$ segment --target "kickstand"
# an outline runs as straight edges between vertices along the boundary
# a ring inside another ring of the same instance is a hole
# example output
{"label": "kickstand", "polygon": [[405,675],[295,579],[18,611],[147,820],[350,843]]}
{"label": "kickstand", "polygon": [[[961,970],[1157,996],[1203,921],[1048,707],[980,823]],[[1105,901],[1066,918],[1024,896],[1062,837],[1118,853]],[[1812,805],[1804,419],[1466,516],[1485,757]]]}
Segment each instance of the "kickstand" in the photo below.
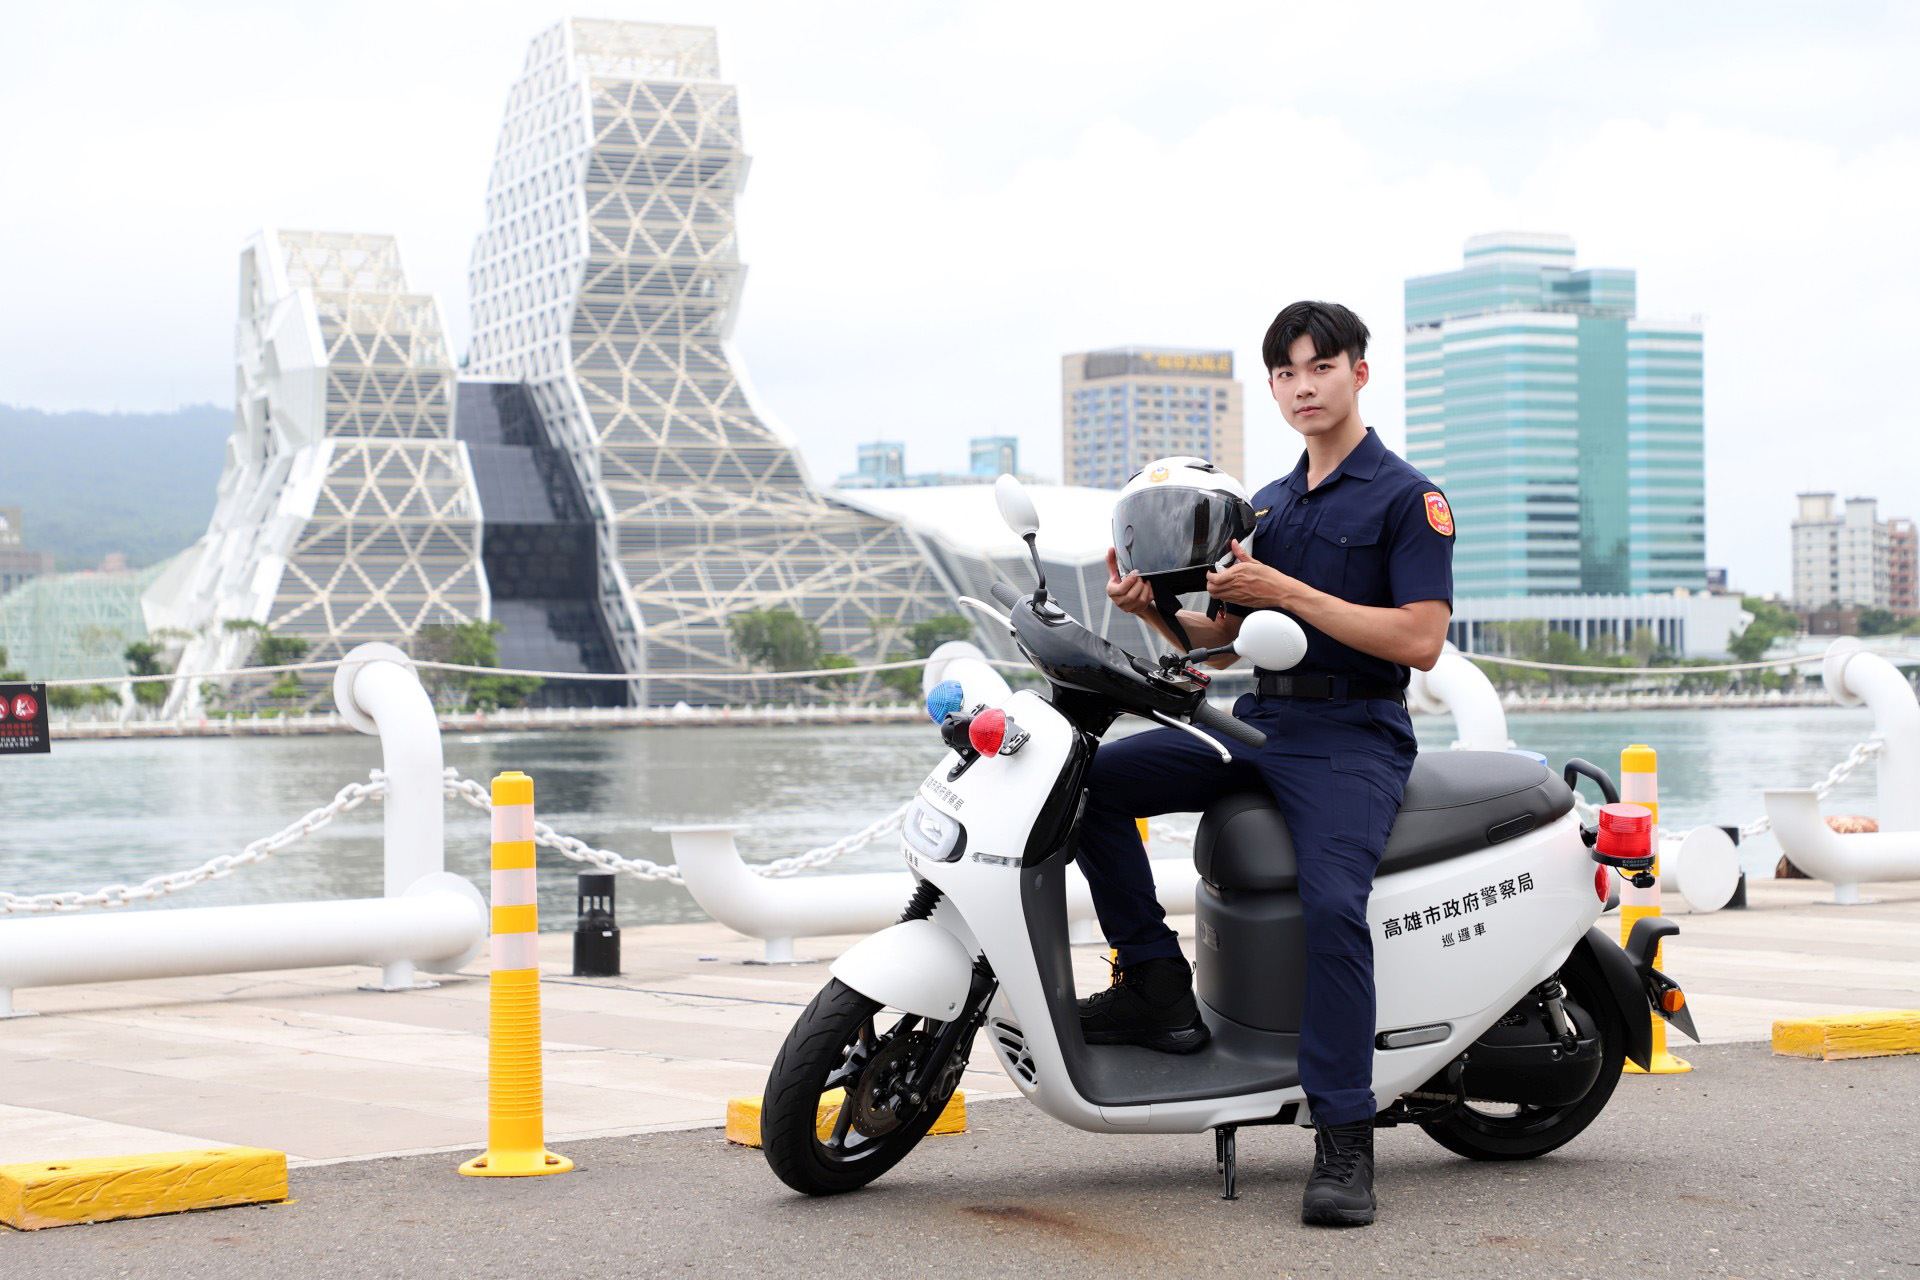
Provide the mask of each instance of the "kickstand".
{"label": "kickstand", "polygon": [[1229,1201],[1237,1200],[1237,1139],[1237,1127],[1229,1125],[1215,1128],[1217,1166],[1223,1181],[1222,1199]]}

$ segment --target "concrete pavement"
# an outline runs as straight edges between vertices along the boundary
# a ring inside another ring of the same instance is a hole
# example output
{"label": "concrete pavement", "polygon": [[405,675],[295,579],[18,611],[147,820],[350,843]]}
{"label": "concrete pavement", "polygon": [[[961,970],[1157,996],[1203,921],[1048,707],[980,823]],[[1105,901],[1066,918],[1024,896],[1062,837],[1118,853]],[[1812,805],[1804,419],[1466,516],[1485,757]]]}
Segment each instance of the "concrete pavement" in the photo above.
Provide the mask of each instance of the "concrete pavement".
{"label": "concrete pavement", "polygon": [[1596,1126],[1560,1152],[1530,1163],[1476,1164],[1449,1155],[1414,1128],[1379,1134],[1381,1222],[1365,1231],[1312,1231],[1297,1224],[1300,1188],[1312,1156],[1309,1136],[1294,1128],[1241,1131],[1241,1200],[1219,1201],[1209,1136],[1100,1137],[1067,1129],[1014,1100],[977,1106],[969,1134],[929,1140],[870,1189],[830,1200],[804,1200],[778,1184],[756,1151],[729,1146],[711,1129],[558,1144],[581,1168],[569,1176],[511,1181],[460,1179],[449,1155],[345,1163],[295,1171],[292,1203],[0,1237],[0,1274],[48,1279],[179,1274],[197,1277],[472,1276],[851,1275],[1101,1277],[1225,1274],[1430,1277],[1913,1276],[1920,1263],[1912,1190],[1920,1176],[1920,1057],[1825,1063],[1772,1057],[1762,1045],[1695,1048],[1693,1075],[1624,1079]]}

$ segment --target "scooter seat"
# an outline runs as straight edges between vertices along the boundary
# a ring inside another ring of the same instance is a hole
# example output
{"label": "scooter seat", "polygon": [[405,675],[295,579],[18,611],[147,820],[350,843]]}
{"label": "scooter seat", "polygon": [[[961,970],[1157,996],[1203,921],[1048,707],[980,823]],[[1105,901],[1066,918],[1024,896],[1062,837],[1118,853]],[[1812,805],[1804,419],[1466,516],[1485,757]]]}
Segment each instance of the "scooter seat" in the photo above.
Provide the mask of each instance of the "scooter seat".
{"label": "scooter seat", "polygon": [[[1418,755],[1377,873],[1387,875],[1474,852],[1528,832],[1569,812],[1573,795],[1563,780],[1529,758],[1505,752],[1443,751]],[[1297,887],[1297,866],[1292,838],[1272,797],[1264,788],[1232,794],[1211,805],[1204,813],[1193,844],[1199,877],[1218,890],[1291,891]]]}

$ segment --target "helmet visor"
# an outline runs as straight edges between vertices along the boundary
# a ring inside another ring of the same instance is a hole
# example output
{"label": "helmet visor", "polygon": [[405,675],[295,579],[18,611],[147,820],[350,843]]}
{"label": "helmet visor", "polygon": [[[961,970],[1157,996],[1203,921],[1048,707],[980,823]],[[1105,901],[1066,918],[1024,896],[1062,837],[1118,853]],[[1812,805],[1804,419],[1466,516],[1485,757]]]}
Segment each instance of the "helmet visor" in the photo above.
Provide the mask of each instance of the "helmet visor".
{"label": "helmet visor", "polygon": [[1114,544],[1120,571],[1152,576],[1203,567],[1227,556],[1229,541],[1250,535],[1255,523],[1251,504],[1233,495],[1182,486],[1141,490],[1122,499],[1115,507],[1113,519]]}

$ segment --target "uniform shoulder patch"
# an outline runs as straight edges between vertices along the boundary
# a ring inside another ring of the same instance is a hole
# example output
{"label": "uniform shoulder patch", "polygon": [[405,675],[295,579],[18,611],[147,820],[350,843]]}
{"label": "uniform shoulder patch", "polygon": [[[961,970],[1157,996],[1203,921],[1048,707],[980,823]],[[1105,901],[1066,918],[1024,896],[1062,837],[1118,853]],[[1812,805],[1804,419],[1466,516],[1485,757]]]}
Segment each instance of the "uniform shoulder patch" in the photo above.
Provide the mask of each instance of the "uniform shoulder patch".
{"label": "uniform shoulder patch", "polygon": [[1270,513],[1272,509],[1271,507],[1257,509],[1254,513],[1255,518],[1260,518],[1264,517]]}
{"label": "uniform shoulder patch", "polygon": [[1451,538],[1455,531],[1454,520],[1446,498],[1441,492],[1431,490],[1424,493],[1423,498],[1425,514],[1429,524],[1437,533]]}

